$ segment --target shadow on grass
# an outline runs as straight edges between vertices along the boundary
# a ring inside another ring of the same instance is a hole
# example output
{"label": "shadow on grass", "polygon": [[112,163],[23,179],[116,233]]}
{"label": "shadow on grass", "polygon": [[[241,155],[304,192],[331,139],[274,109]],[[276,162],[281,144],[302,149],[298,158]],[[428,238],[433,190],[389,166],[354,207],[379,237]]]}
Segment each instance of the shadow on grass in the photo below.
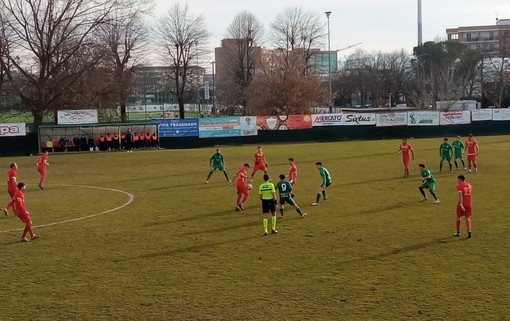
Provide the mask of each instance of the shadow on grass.
{"label": "shadow on grass", "polygon": [[233,243],[238,243],[240,242],[258,238],[264,236],[252,236],[236,239],[231,239],[223,241],[200,244],[190,246],[171,249],[150,253],[141,255],[114,260],[114,262],[123,262],[140,259],[147,259],[167,256],[171,256],[179,254],[199,252],[205,249],[212,248],[226,244]]}
{"label": "shadow on grass", "polygon": [[209,233],[213,233],[224,232],[232,230],[235,230],[240,228],[253,226],[257,224],[254,222],[247,222],[242,224],[236,225],[225,226],[223,227],[214,229],[197,231],[180,234],[175,236],[181,237]]}

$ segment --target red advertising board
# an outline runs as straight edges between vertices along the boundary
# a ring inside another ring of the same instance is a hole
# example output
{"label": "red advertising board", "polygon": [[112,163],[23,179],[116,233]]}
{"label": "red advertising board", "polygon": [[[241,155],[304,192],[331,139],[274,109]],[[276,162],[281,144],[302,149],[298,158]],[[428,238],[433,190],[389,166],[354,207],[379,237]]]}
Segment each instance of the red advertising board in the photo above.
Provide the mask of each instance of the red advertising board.
{"label": "red advertising board", "polygon": [[312,128],[312,119],[311,115],[281,115],[277,116],[257,116],[257,130],[292,130],[307,129]]}

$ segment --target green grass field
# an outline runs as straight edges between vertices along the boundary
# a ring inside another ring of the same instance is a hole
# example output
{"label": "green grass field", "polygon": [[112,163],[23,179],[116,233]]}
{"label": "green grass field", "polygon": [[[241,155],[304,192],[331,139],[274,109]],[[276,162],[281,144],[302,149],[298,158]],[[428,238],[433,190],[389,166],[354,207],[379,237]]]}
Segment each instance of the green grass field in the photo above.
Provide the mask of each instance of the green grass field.
{"label": "green grass field", "polygon": [[[480,172],[467,176],[474,190],[473,238],[467,240],[463,223],[461,239],[454,236],[457,173],[438,173],[438,149],[441,139],[411,140],[417,154],[410,178],[402,178],[401,158],[396,153],[399,141],[347,142],[264,146],[272,177],[288,171],[287,157],[295,157],[299,171],[295,199],[310,216],[301,220],[293,210],[287,209],[285,219],[278,222],[279,235],[263,236],[259,201],[253,191],[244,212],[234,212],[235,190],[226,183],[221,173],[215,173],[209,184],[204,184],[208,169],[208,161],[214,149],[146,151],[130,153],[50,154],[46,190],[38,190],[35,157],[1,159],[5,173],[13,160],[19,163],[18,178],[27,183],[26,203],[35,225],[49,224],[100,213],[125,205],[130,197],[120,192],[65,185],[80,185],[122,190],[135,196],[133,202],[114,212],[85,219],[34,229],[42,238],[28,243],[19,243],[21,231],[9,231],[24,226],[16,217],[0,218],[1,277],[0,320],[361,320],[510,320],[510,285],[508,281],[510,256],[510,217],[507,203],[510,143],[509,137],[480,137]],[[441,204],[420,203],[418,162],[425,162],[436,176]],[[332,174],[333,182],[327,200],[318,207],[311,207],[320,178],[314,163],[320,159]],[[230,176],[251,158],[256,146],[223,147]],[[262,176],[258,172],[254,185],[258,186]],[[5,191],[0,201],[8,201]]]}

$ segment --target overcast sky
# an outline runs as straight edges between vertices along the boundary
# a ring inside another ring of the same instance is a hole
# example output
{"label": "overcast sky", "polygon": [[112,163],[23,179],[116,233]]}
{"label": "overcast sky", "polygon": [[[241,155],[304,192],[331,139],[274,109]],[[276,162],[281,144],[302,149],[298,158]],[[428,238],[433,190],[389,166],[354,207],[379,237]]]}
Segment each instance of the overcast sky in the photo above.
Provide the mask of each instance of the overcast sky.
{"label": "overcast sky", "polygon": [[[359,42],[364,43],[357,47],[370,51],[380,50],[385,51],[404,49],[410,52],[417,42],[417,0],[258,0],[188,0],[187,2],[193,14],[204,16],[211,34],[209,45],[212,53],[214,47],[219,47],[221,39],[225,37],[225,31],[236,13],[246,10],[256,15],[267,29],[278,13],[288,7],[297,6],[320,13],[326,23],[325,11],[331,11],[330,23],[331,29],[331,49],[340,49]],[[423,35],[424,41],[433,40],[438,37],[446,38],[445,28],[474,25],[493,25],[497,16],[501,19],[510,17],[510,0],[465,0],[461,1],[447,0],[422,0],[423,14]],[[155,0],[157,4],[156,12],[160,15],[167,11],[175,1],[169,0]],[[350,54],[354,49],[348,49],[339,54],[340,57]],[[270,44],[266,42],[265,47],[271,48]],[[179,3],[186,4],[185,0]]]}

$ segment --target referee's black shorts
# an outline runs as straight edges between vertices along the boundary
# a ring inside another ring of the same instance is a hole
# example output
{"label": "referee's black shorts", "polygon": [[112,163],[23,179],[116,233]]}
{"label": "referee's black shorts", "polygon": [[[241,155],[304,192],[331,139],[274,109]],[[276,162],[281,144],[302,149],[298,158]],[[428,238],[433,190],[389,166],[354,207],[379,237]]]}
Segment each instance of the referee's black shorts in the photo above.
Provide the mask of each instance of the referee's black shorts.
{"label": "referee's black shorts", "polygon": [[268,212],[275,213],[276,212],[275,203],[276,203],[275,200],[271,199],[269,200],[262,200],[262,210],[263,214],[265,214],[270,213]]}

